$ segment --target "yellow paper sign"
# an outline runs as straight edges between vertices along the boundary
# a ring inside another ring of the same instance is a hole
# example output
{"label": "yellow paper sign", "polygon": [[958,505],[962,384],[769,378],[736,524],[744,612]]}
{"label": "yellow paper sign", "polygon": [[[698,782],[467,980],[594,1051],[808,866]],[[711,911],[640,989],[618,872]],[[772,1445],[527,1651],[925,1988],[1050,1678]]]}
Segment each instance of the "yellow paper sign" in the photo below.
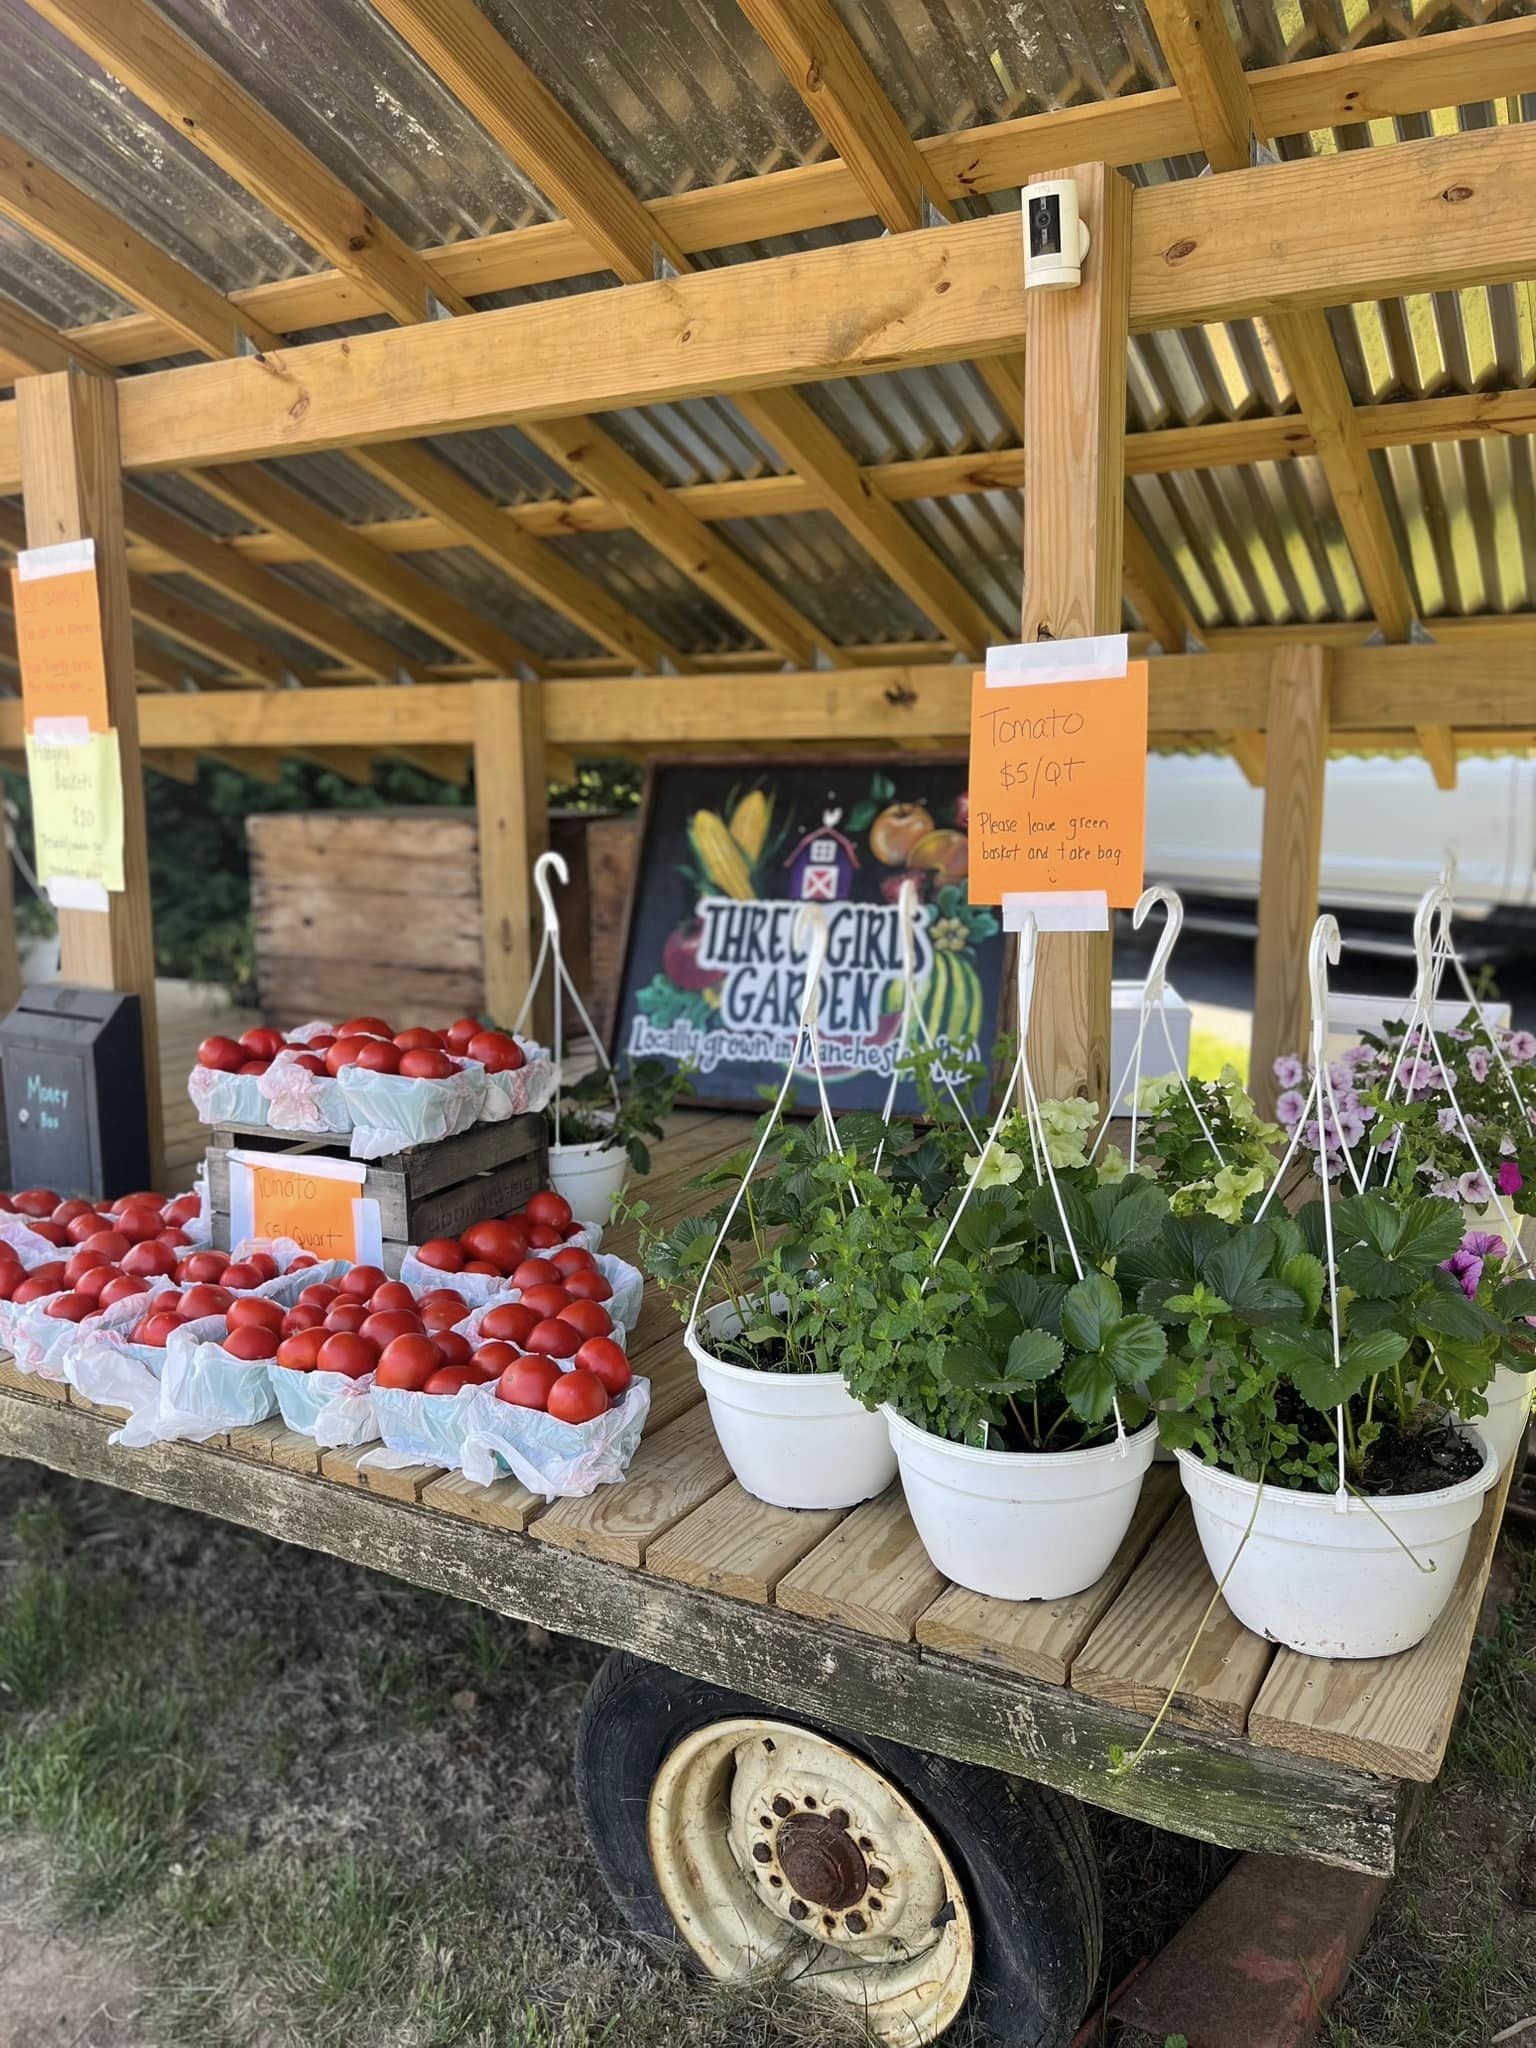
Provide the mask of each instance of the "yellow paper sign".
{"label": "yellow paper sign", "polygon": [[1110,907],[1132,907],[1143,888],[1148,693],[1147,663],[1131,661],[1124,677],[990,688],[984,673],[973,680],[969,776],[970,902],[998,906],[1008,894],[1104,891]]}
{"label": "yellow paper sign", "polygon": [[12,570],[16,632],[21,673],[25,731],[33,732],[39,719],[82,719],[92,733],[105,733],[109,725],[104,649],[97,576],[94,565],[59,574],[24,579],[19,570]]}
{"label": "yellow paper sign", "polygon": [[123,792],[117,732],[113,728],[76,743],[43,740],[27,735],[25,742],[32,803],[39,880],[64,879],[97,883],[109,892],[123,890]]}
{"label": "yellow paper sign", "polygon": [[253,1236],[259,1239],[291,1238],[321,1259],[341,1258],[355,1261],[359,1255],[354,1203],[362,1191],[359,1182],[304,1171],[300,1168],[251,1165],[253,1204]]}

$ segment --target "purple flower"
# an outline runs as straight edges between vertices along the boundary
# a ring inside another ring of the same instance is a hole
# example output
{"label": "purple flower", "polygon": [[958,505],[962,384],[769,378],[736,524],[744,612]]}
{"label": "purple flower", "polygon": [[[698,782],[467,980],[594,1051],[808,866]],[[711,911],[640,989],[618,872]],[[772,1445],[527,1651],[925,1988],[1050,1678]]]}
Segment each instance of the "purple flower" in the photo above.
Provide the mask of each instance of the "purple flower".
{"label": "purple flower", "polygon": [[1459,1042],[1470,1042],[1473,1034],[1465,1029],[1456,1027],[1443,1034],[1450,1039]]}
{"label": "purple flower", "polygon": [[1305,1108],[1305,1097],[1299,1089],[1291,1088],[1283,1092],[1278,1098],[1276,1104],[1276,1114],[1281,1125],[1288,1130],[1293,1128],[1300,1118]]}
{"label": "purple flower", "polygon": [[1452,1136],[1458,1135],[1459,1121],[1456,1110],[1450,1107],[1445,1107],[1438,1112],[1437,1119],[1439,1129],[1444,1134]]}
{"label": "purple flower", "polygon": [[1520,1167],[1513,1158],[1506,1158],[1501,1161],[1497,1175],[1497,1190],[1504,1195],[1516,1195],[1523,1189],[1524,1179]]}
{"label": "purple flower", "polygon": [[1277,1056],[1273,1063],[1274,1078],[1282,1089],[1289,1090],[1299,1087],[1304,1077],[1304,1067],[1301,1059],[1296,1053]]}
{"label": "purple flower", "polygon": [[1511,1033],[1505,1042],[1505,1050],[1510,1061],[1515,1064],[1527,1064],[1536,1059],[1536,1035],[1527,1030],[1519,1030]]}
{"label": "purple flower", "polygon": [[1475,1298],[1483,1270],[1483,1259],[1464,1247],[1442,1263],[1441,1269],[1450,1272],[1457,1280],[1467,1298]]}
{"label": "purple flower", "polygon": [[1462,1253],[1469,1254],[1481,1259],[1491,1257],[1503,1259],[1507,1254],[1507,1247],[1503,1238],[1494,1232],[1470,1231],[1464,1235],[1460,1249]]}
{"label": "purple flower", "polygon": [[1357,1045],[1346,1049],[1339,1062],[1348,1069],[1353,1070],[1371,1064],[1376,1056],[1372,1048],[1362,1045]]}
{"label": "purple flower", "polygon": [[1476,1169],[1463,1174],[1456,1183],[1457,1198],[1465,1205],[1478,1208],[1486,1207],[1493,1200],[1493,1190],[1481,1169]]}
{"label": "purple flower", "polygon": [[1353,1148],[1363,1139],[1365,1132],[1365,1121],[1358,1111],[1351,1110],[1342,1113],[1336,1127],[1337,1133],[1345,1147]]}
{"label": "purple flower", "polygon": [[1490,1055],[1488,1049],[1481,1045],[1473,1045],[1468,1052],[1467,1057],[1468,1068],[1473,1080],[1480,1085],[1486,1081],[1490,1065]]}

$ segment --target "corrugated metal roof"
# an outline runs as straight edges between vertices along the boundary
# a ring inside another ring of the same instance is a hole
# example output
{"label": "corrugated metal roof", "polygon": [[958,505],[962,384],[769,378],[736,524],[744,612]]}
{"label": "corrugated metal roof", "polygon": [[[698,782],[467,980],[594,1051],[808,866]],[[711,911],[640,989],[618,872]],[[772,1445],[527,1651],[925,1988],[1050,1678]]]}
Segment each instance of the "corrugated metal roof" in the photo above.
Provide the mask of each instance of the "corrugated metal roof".
{"label": "corrugated metal roof", "polygon": [[[159,0],[163,10],[413,246],[519,226],[550,216],[547,202],[363,0]],[[483,10],[645,199],[821,160],[828,144],[732,0],[482,0]],[[0,126],[222,290],[314,267],[314,255],[260,205],[15,0],[0,0]],[[1144,89],[1168,82],[1141,0],[834,0],[886,93],[918,137]],[[1366,604],[1319,464],[1311,459],[1132,479],[1130,499],[1203,628],[1358,618]],[[1536,481],[1529,438],[1382,450],[1373,458],[1424,615],[1536,608]],[[1536,306],[1526,285],[1341,309],[1329,317],[1357,403],[1512,388],[1536,379]],[[932,636],[933,627],[828,514],[727,522],[723,534],[829,635],[848,642]],[[1266,416],[1295,408],[1285,374],[1262,323],[1238,323],[1132,340],[1128,413],[1132,430]],[[972,366],[954,365],[808,387],[807,399],[865,463],[1009,446],[1014,434]],[[1536,2],[1369,7],[1357,0],[1227,0],[1246,63],[1261,66],[1536,9]],[[704,399],[612,415],[604,424],[653,472],[671,485],[780,472],[785,464],[727,401]],[[674,643],[704,654],[750,643],[745,631],[638,537],[624,532],[551,543]],[[1013,631],[1019,603],[1020,503],[1015,492],[906,504],[901,513],[973,592],[1003,635]],[[478,609],[551,657],[591,651],[585,637],[464,549],[411,559]],[[26,237],[0,222],[0,286],[57,325],[114,315],[123,302]],[[578,486],[513,429],[447,439],[439,450],[502,504],[578,495]],[[1282,155],[1318,154],[1536,114],[1536,99],[1282,139]],[[410,509],[344,457],[281,464],[282,473],[349,521],[400,516]],[[308,564],[292,574],[422,659],[427,637]],[[862,238],[880,231],[871,219],[711,254],[719,264]],[[239,530],[201,495],[159,478],[154,488],[215,531]],[[1141,183],[1195,175],[1197,157],[1139,167]],[[602,287],[601,278],[563,281],[498,303]]]}

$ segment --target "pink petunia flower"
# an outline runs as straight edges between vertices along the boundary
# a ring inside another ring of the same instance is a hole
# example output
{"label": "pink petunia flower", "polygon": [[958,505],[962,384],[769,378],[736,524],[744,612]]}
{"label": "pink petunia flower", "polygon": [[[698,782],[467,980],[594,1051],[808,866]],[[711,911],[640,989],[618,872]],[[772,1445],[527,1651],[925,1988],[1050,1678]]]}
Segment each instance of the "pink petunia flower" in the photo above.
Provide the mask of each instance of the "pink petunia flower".
{"label": "pink petunia flower", "polygon": [[1304,1078],[1304,1064],[1297,1054],[1286,1054],[1277,1057],[1273,1063],[1273,1076],[1282,1089],[1290,1090],[1300,1086]]}
{"label": "pink petunia flower", "polygon": [[1502,1195],[1515,1195],[1523,1190],[1524,1180],[1520,1167],[1514,1159],[1506,1158],[1501,1161],[1497,1175],[1497,1188]]}

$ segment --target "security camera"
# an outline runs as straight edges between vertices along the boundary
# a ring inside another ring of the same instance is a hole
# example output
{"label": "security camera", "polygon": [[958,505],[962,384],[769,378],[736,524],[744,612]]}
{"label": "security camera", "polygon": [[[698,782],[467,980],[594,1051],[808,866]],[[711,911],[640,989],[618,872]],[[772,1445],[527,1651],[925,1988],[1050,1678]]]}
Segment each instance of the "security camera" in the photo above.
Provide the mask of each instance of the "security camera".
{"label": "security camera", "polygon": [[1077,287],[1081,282],[1081,266],[1090,245],[1089,229],[1080,221],[1077,186],[1071,179],[1033,181],[1023,189],[1022,210],[1026,288],[1051,290]]}

